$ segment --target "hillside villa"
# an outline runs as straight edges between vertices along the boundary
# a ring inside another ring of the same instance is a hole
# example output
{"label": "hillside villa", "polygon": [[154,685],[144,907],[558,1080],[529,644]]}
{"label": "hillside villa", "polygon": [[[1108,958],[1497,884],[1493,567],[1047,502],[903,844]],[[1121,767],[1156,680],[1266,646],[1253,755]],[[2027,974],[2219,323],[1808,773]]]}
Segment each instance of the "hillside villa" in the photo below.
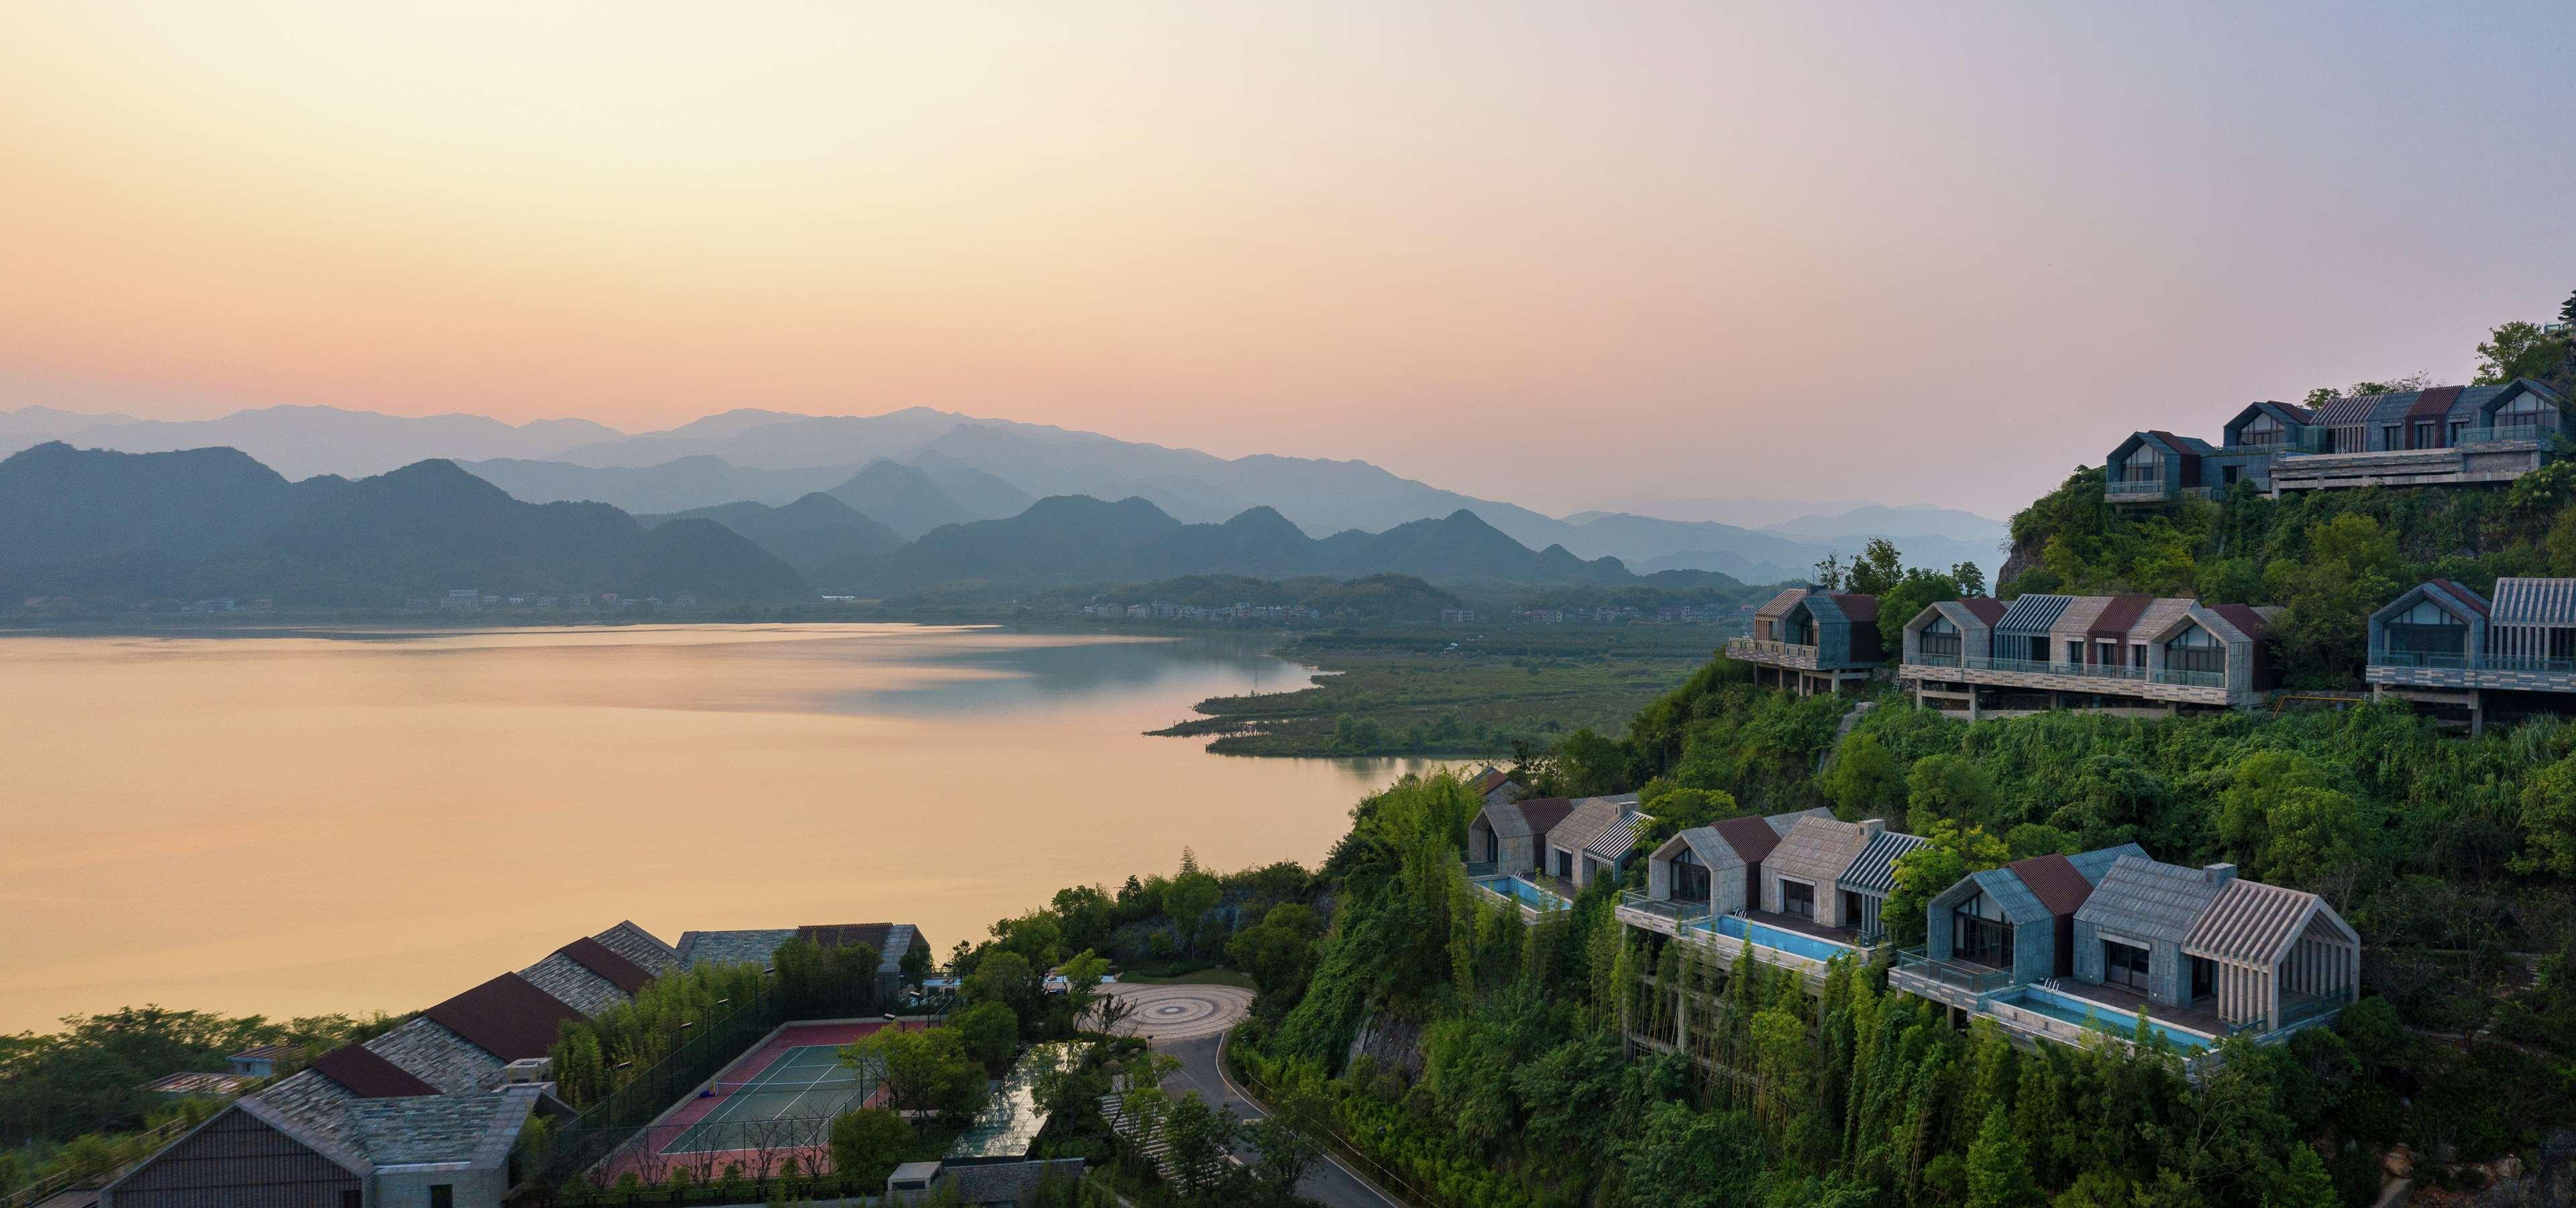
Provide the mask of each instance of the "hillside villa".
{"label": "hillside villa", "polygon": [[1799,587],[1785,590],[1755,611],[1752,636],[1728,639],[1725,656],[1756,667],[1756,682],[1797,692],[1800,696],[1860,690],[1880,667],[1885,657],[1878,628],[1878,601],[1876,596]]}
{"label": "hillside villa", "polygon": [[2222,429],[2220,444],[2159,430],[2135,432],[2111,451],[2105,462],[2105,493],[2111,503],[2123,506],[2167,504],[2183,498],[2210,498],[2243,481],[2277,498],[2283,492],[2368,486],[2446,486],[2505,483],[2546,463],[2556,440],[2568,430],[2563,398],[2543,384],[2520,378],[2503,385],[2451,387],[2337,398],[2314,407],[2261,401],[2244,406]]}
{"label": "hillside villa", "polygon": [[1912,684],[1918,705],[1962,712],[1971,720],[2061,708],[2134,710],[2162,714],[2186,708],[2249,708],[2265,699],[2278,680],[2267,645],[2269,628],[2281,609],[2240,605],[2205,606],[2190,598],[2025,594],[2008,603],[1984,597],[1932,603],[1906,623],[1897,681]]}
{"label": "hillside villa", "polygon": [[1646,890],[1625,892],[1615,911],[1622,923],[1707,949],[1719,963],[1730,963],[1748,950],[1755,961],[1801,973],[1813,985],[1820,984],[1828,962],[1839,955],[1865,960],[1882,945],[1881,908],[1893,885],[1893,860],[1924,840],[1888,830],[1880,819],[1841,822],[1824,808],[1762,817],[1740,817],[1681,831],[1650,855]]}
{"label": "hillside villa", "polygon": [[2367,677],[2375,699],[2395,697],[2432,711],[2444,722],[2481,733],[2493,711],[2509,716],[2530,712],[2576,712],[2576,578],[2501,578],[2495,582],[2493,602],[2455,581],[2435,579],[2416,586],[2372,614],[2368,623]]}

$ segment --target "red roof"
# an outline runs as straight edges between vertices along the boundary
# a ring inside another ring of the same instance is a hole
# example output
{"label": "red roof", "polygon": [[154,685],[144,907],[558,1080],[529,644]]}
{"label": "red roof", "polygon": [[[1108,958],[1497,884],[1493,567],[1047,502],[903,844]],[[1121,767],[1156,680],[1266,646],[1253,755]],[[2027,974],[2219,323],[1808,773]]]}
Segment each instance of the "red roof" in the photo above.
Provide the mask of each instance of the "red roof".
{"label": "red roof", "polygon": [[506,973],[425,1010],[422,1014],[505,1061],[545,1056],[558,1035],[560,1023],[583,1019],[582,1014],[514,973]]}
{"label": "red roof", "polygon": [[330,1078],[361,1098],[382,1098],[438,1095],[437,1088],[360,1045],[351,1044],[326,1052],[308,1067]]}
{"label": "red roof", "polygon": [[1507,775],[1499,770],[1488,768],[1480,775],[1475,783],[1474,791],[1481,795],[1489,793],[1507,781]]}
{"label": "red roof", "polygon": [[2430,581],[2443,588],[2475,611],[2482,617],[2491,617],[2490,607],[2484,597],[2451,580],[2438,578]]}
{"label": "red roof", "polygon": [[1745,816],[1716,821],[1712,826],[1741,860],[1751,864],[1763,860],[1778,846],[1781,836],[1760,816]]}
{"label": "red roof", "polygon": [[2144,594],[2125,594],[2112,597],[2087,631],[2089,636],[2126,636],[2155,597]]}
{"label": "red roof", "polygon": [[1970,597],[1957,601],[1975,616],[1989,626],[1999,622],[2009,607],[2004,601],[1990,597]]}
{"label": "red roof", "polygon": [[2050,854],[2013,862],[2007,866],[2054,916],[2071,916],[2089,897],[2094,887],[2064,855]]}
{"label": "red roof", "polygon": [[2409,421],[2444,418],[2463,391],[2463,387],[2447,386],[2428,389],[2421,393],[2405,414]]}
{"label": "red roof", "polygon": [[1875,595],[1855,593],[1833,593],[1833,598],[1847,619],[1856,623],[1874,623],[1878,617],[1878,599]]}
{"label": "red roof", "polygon": [[1526,821],[1534,838],[1543,838],[1573,810],[1574,804],[1571,799],[1562,797],[1524,799],[1516,805]]}
{"label": "red roof", "polygon": [[2249,638],[2259,641],[2265,636],[2269,623],[2253,606],[2241,604],[2214,605],[2211,609]]}
{"label": "red roof", "polygon": [[559,949],[558,953],[574,961],[593,973],[617,985],[630,995],[638,993],[651,979],[650,973],[592,938],[584,937],[571,942]]}

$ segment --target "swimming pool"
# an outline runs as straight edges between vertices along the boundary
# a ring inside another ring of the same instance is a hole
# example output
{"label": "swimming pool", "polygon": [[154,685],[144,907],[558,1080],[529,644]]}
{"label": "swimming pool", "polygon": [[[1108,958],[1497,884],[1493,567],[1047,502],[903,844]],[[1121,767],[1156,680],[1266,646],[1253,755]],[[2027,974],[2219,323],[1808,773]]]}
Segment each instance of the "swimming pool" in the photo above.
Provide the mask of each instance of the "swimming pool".
{"label": "swimming pool", "polygon": [[1490,892],[1516,900],[1526,907],[1538,910],[1549,910],[1563,908],[1568,904],[1563,897],[1516,875],[1500,875],[1472,879],[1471,883]]}
{"label": "swimming pool", "polygon": [[[2124,1039],[2133,1035],[2137,1016],[2133,1012],[2067,995],[2037,985],[2025,985],[1998,994],[1989,1001],[2033,1012],[2076,1025],[2101,1027]],[[2149,1017],[2148,1026],[2179,1051],[2196,1052],[2210,1047],[2214,1042],[2210,1036],[2170,1026]]]}
{"label": "swimming pool", "polygon": [[1829,961],[1836,957],[1855,954],[1856,949],[1803,934],[1753,922],[1738,916],[1718,916],[1711,925],[1719,934],[1822,962]]}

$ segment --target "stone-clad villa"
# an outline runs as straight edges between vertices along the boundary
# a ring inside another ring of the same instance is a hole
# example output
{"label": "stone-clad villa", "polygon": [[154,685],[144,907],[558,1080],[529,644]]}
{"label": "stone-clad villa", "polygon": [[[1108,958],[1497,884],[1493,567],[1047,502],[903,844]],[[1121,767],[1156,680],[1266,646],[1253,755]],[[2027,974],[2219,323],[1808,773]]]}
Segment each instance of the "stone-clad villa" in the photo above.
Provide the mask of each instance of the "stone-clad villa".
{"label": "stone-clad villa", "polygon": [[1933,603],[1906,623],[1897,679],[1912,684],[1919,705],[1958,711],[1971,720],[2065,707],[2171,712],[2186,708],[2247,708],[2264,700],[2277,681],[2266,638],[2281,609],[2240,605],[2207,606],[2191,598],[2025,594],[2007,603],[1985,597]]}
{"label": "stone-clad villa", "polygon": [[2500,578],[2495,582],[2493,600],[2451,580],[2437,579],[2416,586],[2375,612],[2369,620],[2367,679],[2375,696],[2405,699],[2475,733],[2482,731],[2491,713],[2576,712],[2576,578]]}
{"label": "stone-clad villa", "polygon": [[1805,695],[1855,691],[1865,686],[1885,659],[1879,627],[1877,596],[1798,587],[1781,592],[1754,612],[1752,636],[1729,639],[1724,650],[1728,658],[1754,666],[1758,681]]}
{"label": "stone-clad villa", "polygon": [[2544,384],[2520,378],[2502,385],[2451,387],[2337,398],[2313,407],[2276,402],[2249,403],[2223,426],[2219,444],[2160,430],[2135,432],[2111,451],[2105,462],[2105,496],[2116,506],[2160,505],[2186,498],[2211,498],[2244,481],[2276,497],[2285,492],[2370,486],[2447,486],[2504,483],[2540,467],[2569,426],[2562,409],[2566,401]]}

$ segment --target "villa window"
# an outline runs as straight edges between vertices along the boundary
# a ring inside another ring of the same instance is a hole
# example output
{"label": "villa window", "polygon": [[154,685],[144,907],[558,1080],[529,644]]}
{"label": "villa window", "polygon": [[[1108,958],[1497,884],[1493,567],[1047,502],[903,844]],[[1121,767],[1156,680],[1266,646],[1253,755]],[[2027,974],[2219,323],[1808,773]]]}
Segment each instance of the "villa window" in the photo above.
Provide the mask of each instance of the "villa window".
{"label": "villa window", "polygon": [[2434,657],[2457,658],[2465,654],[2467,625],[2429,601],[2419,601],[2402,614],[2385,623],[2382,630],[2382,648],[2388,654],[2398,656],[2403,661]]}
{"label": "villa window", "polygon": [[2366,443],[2366,429],[2361,426],[2345,426],[2331,429],[2331,451],[2338,453],[2363,451]]}
{"label": "villa window", "polygon": [[2503,429],[2542,427],[2556,428],[2558,418],[2553,408],[2536,394],[2527,391],[2513,398],[2495,414],[2494,423],[2501,436]]}
{"label": "villa window", "polygon": [[2548,658],[2555,660],[2576,659],[2576,628],[2551,628],[2546,630]]}
{"label": "villa window", "polygon": [[2226,646],[2217,636],[2195,623],[2167,644],[2166,664],[2169,670],[2223,673],[2226,669]]}
{"label": "villa window", "polygon": [[2404,447],[2402,426],[2397,425],[2386,425],[2383,429],[2383,441],[2382,448],[2386,450],[2398,450]]}
{"label": "villa window", "polygon": [[454,1188],[452,1184],[435,1184],[428,1187],[430,1208],[454,1208]]}
{"label": "villa window", "polygon": [[2013,963],[2014,938],[2012,925],[1998,904],[1981,892],[1952,910],[1952,953],[1954,958],[1998,968],[2010,968]]}
{"label": "villa window", "polygon": [[1571,881],[1573,874],[1573,863],[1571,854],[1557,848],[1554,852],[1555,860],[1555,875],[1561,879]]}
{"label": "villa window", "polygon": [[2257,447],[2276,446],[2283,442],[2284,426],[2268,413],[2259,414],[2245,425],[2241,431],[2239,443],[2245,446]]}
{"label": "villa window", "polygon": [[2084,661],[2084,644],[2081,640],[2070,639],[2066,641],[2065,660],[2066,664],[2081,666]]}
{"label": "villa window", "polygon": [[2411,425],[2411,448],[2420,449],[2429,449],[2438,447],[2440,425],[2438,421],[2415,421]]}
{"label": "villa window", "polygon": [[1671,896],[1675,899],[1697,902],[1709,902],[1712,896],[1712,883],[1709,871],[1692,852],[1686,848],[1673,860]]}
{"label": "villa window", "polygon": [[1946,618],[1937,617],[1919,634],[1918,643],[1921,653],[1927,656],[1956,657],[1961,653],[1962,639],[1958,627]]}
{"label": "villa window", "polygon": [[2104,979],[2107,984],[2123,986],[2146,993],[2150,984],[2150,952],[2146,949],[2115,941],[2103,940]]}
{"label": "villa window", "polygon": [[1812,921],[1815,913],[1814,888],[1808,884],[1782,879],[1781,884],[1781,913]]}
{"label": "villa window", "polygon": [[2129,456],[2122,468],[2121,481],[2133,483],[2161,483],[2165,477],[2162,455],[2151,447],[2142,445],[2138,450]]}
{"label": "villa window", "polygon": [[2215,992],[2215,962],[2203,957],[2186,957],[2190,966],[2190,978],[2189,1001],[2195,1002],[2213,996]]}

